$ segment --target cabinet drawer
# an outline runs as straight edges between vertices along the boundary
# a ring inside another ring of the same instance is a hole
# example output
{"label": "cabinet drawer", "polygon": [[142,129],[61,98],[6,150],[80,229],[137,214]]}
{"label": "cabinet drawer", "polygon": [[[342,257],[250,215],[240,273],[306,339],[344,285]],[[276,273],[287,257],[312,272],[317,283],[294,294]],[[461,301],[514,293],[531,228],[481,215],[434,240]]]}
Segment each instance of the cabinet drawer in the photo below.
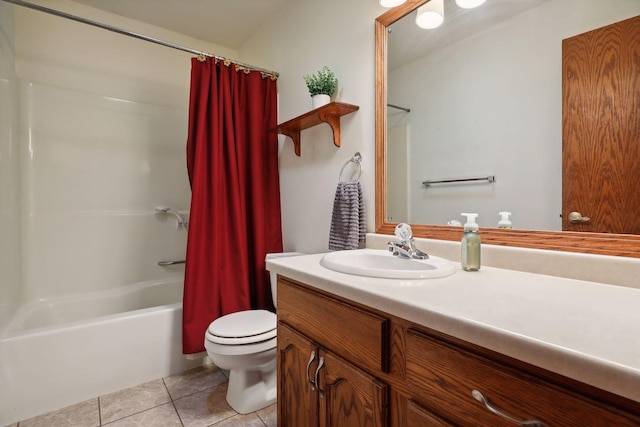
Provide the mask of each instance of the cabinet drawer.
{"label": "cabinet drawer", "polygon": [[388,372],[388,347],[387,342],[389,323],[388,319],[371,313],[329,297],[320,294],[292,283],[279,276],[277,292],[277,313],[279,322],[285,322],[317,343],[346,359],[357,362],[359,366],[376,371],[380,370]]}
{"label": "cabinet drawer", "polygon": [[406,422],[406,427],[452,427],[454,426],[436,416],[417,403],[411,400],[407,401]]}
{"label": "cabinet drawer", "polygon": [[406,369],[407,381],[415,400],[419,401],[431,410],[460,425],[511,426],[515,424],[492,413],[480,402],[472,397],[472,390],[479,390],[493,407],[519,420],[539,420],[550,426],[640,426],[640,418],[605,405],[597,403],[535,377],[515,370],[461,349],[414,330],[409,330],[406,337]]}

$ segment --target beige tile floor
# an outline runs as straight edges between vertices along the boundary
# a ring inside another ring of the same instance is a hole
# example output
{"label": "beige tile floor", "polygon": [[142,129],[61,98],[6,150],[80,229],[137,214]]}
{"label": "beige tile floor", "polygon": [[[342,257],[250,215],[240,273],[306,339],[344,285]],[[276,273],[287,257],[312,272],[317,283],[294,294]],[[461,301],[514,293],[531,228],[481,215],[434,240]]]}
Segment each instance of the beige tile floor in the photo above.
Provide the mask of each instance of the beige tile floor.
{"label": "beige tile floor", "polygon": [[206,427],[210,426],[223,427],[272,427],[276,426],[276,405],[245,415],[238,414],[226,403],[227,376],[215,366],[210,365],[172,376],[156,380],[83,402],[13,424],[8,427],[97,427],[101,426],[118,427]]}

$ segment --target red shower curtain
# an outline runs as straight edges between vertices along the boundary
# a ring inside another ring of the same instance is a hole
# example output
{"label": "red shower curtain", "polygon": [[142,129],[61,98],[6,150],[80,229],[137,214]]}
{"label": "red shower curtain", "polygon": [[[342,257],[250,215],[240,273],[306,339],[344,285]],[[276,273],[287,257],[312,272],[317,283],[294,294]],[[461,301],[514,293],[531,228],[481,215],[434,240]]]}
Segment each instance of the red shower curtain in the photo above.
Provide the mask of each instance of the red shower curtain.
{"label": "red shower curtain", "polygon": [[235,64],[226,64],[209,57],[203,63],[193,57],[192,64],[188,137],[187,144],[187,165],[192,194],[187,247],[183,304],[183,354],[196,353],[204,350],[204,334],[210,322],[223,315],[242,310],[258,308],[273,309],[268,274],[265,270],[265,253],[282,251],[281,223],[277,149],[277,135],[267,130],[277,125],[276,96],[276,80],[257,71],[236,70]]}

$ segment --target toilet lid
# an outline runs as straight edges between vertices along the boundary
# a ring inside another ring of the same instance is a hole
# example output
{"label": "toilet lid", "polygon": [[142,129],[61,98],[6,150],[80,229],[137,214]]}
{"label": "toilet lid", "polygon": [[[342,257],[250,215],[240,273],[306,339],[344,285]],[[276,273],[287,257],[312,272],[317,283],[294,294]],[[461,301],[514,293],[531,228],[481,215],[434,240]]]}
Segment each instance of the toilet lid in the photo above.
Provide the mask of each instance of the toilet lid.
{"label": "toilet lid", "polygon": [[265,340],[276,336],[276,315],[270,311],[264,310],[247,310],[226,315],[219,318],[212,322],[208,328],[208,333],[214,337],[237,339],[246,338],[252,338],[253,342]]}

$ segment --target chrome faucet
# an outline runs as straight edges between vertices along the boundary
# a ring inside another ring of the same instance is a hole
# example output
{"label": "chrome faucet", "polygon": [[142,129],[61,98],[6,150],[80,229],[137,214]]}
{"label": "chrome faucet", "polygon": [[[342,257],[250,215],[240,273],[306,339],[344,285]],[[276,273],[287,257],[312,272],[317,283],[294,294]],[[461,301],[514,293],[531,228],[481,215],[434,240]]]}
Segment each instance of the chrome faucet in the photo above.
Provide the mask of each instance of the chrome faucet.
{"label": "chrome faucet", "polygon": [[427,259],[430,257],[425,253],[416,248],[412,234],[412,230],[409,224],[401,223],[395,227],[395,234],[400,240],[400,242],[392,241],[388,242],[388,249],[394,256],[398,256],[402,258],[417,259]]}

